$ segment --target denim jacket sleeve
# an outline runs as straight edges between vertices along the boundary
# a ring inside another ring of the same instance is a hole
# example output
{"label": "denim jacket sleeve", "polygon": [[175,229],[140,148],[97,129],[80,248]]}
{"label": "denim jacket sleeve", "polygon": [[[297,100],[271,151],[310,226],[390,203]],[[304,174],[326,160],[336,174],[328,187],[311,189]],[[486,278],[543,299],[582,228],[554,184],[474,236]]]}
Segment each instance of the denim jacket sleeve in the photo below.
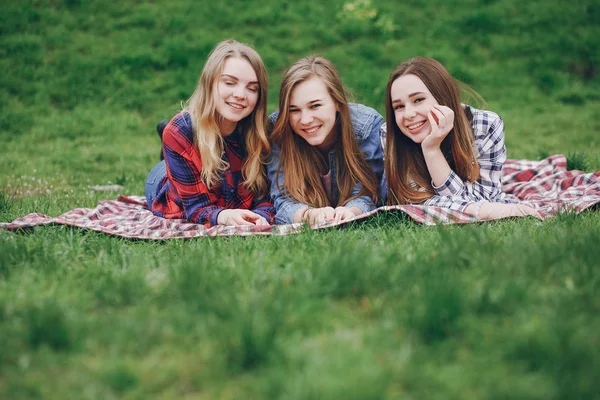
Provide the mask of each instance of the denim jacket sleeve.
{"label": "denim jacket sleeve", "polygon": [[[369,107],[359,104],[349,104],[355,136],[360,149],[369,165],[376,176],[377,182],[381,182],[384,168],[383,163],[383,152],[380,139],[380,130],[383,123],[383,118],[377,111]],[[369,196],[361,196],[352,200],[345,204],[346,207],[357,207],[364,212],[369,212],[375,208],[373,201]],[[352,195],[358,194],[361,188],[361,184],[359,183],[353,188]]]}
{"label": "denim jacket sleeve", "polygon": [[385,157],[387,137],[387,125],[385,122],[381,125],[380,132],[380,141],[383,153],[384,169],[382,176],[380,180],[379,189],[379,194],[380,198],[379,201],[380,205],[387,205],[387,179],[385,169]]}

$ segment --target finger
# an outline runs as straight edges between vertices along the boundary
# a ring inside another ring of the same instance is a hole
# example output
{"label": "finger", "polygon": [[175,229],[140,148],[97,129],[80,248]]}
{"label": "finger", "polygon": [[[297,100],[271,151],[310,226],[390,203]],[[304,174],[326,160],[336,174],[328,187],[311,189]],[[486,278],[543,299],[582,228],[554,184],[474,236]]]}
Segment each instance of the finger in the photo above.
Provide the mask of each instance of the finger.
{"label": "finger", "polygon": [[345,212],[340,212],[342,213],[336,214],[336,223],[338,223],[347,219],[347,216]]}
{"label": "finger", "polygon": [[327,210],[326,213],[326,219],[327,221],[331,221],[335,220],[336,214],[336,213],[333,209],[331,210]]}
{"label": "finger", "polygon": [[438,125],[440,128],[445,126],[447,121],[446,118],[446,116],[438,109],[434,106],[431,110],[432,113],[434,113],[438,120]]}
{"label": "finger", "polygon": [[338,223],[343,220],[344,212],[342,209],[336,209],[334,222],[337,224]]}
{"label": "finger", "polygon": [[447,126],[452,127],[454,122],[454,116],[455,116],[454,112],[450,107],[438,105],[438,108],[440,112],[444,115]]}
{"label": "finger", "polygon": [[255,221],[260,218],[262,218],[260,215],[253,212],[251,211],[245,210],[241,212],[240,211],[240,216],[244,219],[248,221]]}
{"label": "finger", "polygon": [[253,225],[255,224],[243,218],[243,216],[239,215],[237,215],[230,218],[229,222],[232,222],[227,225]]}
{"label": "finger", "polygon": [[309,224],[312,225],[316,224],[317,223],[319,218],[320,212],[318,209],[311,209],[313,210],[309,210]]}
{"label": "finger", "polygon": [[444,115],[446,116],[453,112],[451,108],[443,105],[437,104],[436,103],[433,107],[438,110]]}
{"label": "finger", "polygon": [[324,219],[324,215],[322,211],[317,211],[319,212],[316,212],[314,217],[313,224],[317,224],[321,223]]}
{"label": "finger", "polygon": [[263,217],[259,217],[256,221],[255,219],[255,225],[260,226],[266,226],[270,225],[268,221]]}
{"label": "finger", "polygon": [[321,222],[330,220],[332,216],[332,213],[335,214],[335,211],[330,207],[323,207],[319,209],[319,221]]}
{"label": "finger", "polygon": [[426,114],[432,128],[430,134],[429,132],[428,136],[432,135],[435,131],[440,129],[437,121],[435,118],[434,114],[431,112],[430,112]]}
{"label": "finger", "polygon": [[536,218],[542,219],[542,216],[540,212],[534,208],[529,206],[526,206],[527,210],[527,214],[533,216],[538,217]]}
{"label": "finger", "polygon": [[321,214],[321,222],[328,222],[333,220],[334,219],[335,213],[328,209],[324,209]]}

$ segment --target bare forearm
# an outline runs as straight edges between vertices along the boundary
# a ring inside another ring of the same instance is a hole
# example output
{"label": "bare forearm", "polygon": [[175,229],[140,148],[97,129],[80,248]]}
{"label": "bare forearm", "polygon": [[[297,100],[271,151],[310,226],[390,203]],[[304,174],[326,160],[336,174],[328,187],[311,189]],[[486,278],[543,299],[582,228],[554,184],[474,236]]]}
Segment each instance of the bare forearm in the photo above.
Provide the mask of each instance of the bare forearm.
{"label": "bare forearm", "polygon": [[363,212],[360,208],[354,206],[348,207],[347,208],[356,216],[363,214]]}
{"label": "bare forearm", "polygon": [[302,208],[298,209],[294,215],[293,220],[294,223],[303,222],[307,221],[306,220],[306,214],[308,211],[310,207],[305,207],[307,208]]}
{"label": "bare forearm", "polygon": [[451,173],[451,169],[443,154],[439,148],[431,150],[423,150],[423,154],[426,162],[427,167],[431,177],[434,186],[438,187],[443,185],[450,174]]}
{"label": "bare forearm", "polygon": [[530,207],[523,204],[508,204],[489,202],[479,203],[481,204],[474,203],[469,205],[465,208],[465,212],[472,214],[479,220],[490,220],[511,217],[520,217],[530,215],[539,218],[541,217],[537,211]]}

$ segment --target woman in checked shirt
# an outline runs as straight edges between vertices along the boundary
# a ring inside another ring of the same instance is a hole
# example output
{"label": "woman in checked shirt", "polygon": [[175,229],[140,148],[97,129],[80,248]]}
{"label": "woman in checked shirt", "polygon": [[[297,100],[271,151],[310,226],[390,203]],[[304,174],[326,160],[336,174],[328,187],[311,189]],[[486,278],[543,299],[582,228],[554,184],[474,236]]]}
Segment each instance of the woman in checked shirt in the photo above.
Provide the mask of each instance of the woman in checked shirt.
{"label": "woman in checked shirt", "polygon": [[262,60],[256,51],[248,46],[229,39],[218,44],[208,57],[197,86],[183,111],[174,116],[164,129],[162,136],[164,160],[154,167],[148,177],[145,190],[148,206],[155,215],[167,218],[181,218],[210,227],[216,225],[268,225],[273,222],[275,211],[268,195],[267,179],[264,163],[270,152],[266,131],[267,122],[266,99],[268,82],[266,69]]}
{"label": "woman in checked shirt", "polygon": [[382,140],[385,150],[385,178],[383,184],[388,204],[421,204],[448,208],[466,212],[481,220],[508,216],[539,215],[533,208],[506,199],[501,187],[502,168],[506,158],[503,121],[498,115],[490,111],[480,110],[460,104],[460,92],[457,82],[439,62],[431,58],[415,57],[399,65],[391,74],[386,91],[386,127],[382,128]]}

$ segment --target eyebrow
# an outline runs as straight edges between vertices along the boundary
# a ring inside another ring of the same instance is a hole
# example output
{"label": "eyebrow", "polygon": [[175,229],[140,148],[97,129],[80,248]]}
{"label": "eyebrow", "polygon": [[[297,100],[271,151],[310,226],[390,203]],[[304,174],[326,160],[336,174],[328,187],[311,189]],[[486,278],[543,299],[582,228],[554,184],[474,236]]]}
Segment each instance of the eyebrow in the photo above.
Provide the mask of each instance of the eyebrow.
{"label": "eyebrow", "polygon": [[[306,104],[311,105],[315,103],[323,101],[320,99],[316,99],[311,101],[310,101]],[[292,104],[291,105],[290,103],[289,108],[296,107],[297,107],[296,105]]]}
{"label": "eyebrow", "polygon": [[[227,77],[233,79],[237,81],[240,81],[238,80],[240,79],[235,76],[227,74],[222,74],[222,77]],[[259,84],[259,82],[257,81],[251,81],[247,83],[250,84]]]}
{"label": "eyebrow", "polygon": [[[423,92],[415,92],[408,95],[409,98],[413,97],[417,95],[422,95],[425,93]],[[396,100],[392,100],[392,104],[395,104],[401,102],[403,101],[400,99],[394,99]]]}

